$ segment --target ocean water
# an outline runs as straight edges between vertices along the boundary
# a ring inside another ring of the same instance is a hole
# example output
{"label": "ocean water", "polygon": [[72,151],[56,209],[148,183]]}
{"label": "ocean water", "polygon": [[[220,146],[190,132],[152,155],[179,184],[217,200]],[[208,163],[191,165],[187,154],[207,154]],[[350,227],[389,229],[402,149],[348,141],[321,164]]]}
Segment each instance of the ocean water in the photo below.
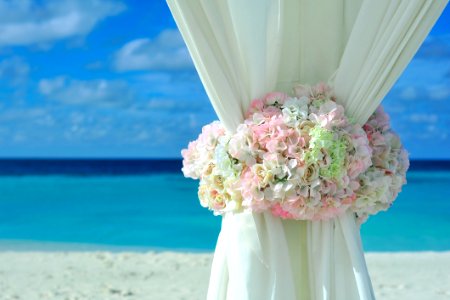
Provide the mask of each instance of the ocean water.
{"label": "ocean water", "polygon": [[[27,243],[48,242],[70,244],[90,244],[94,247],[109,246],[142,249],[159,249],[209,251],[214,249],[222,217],[216,217],[199,205],[197,195],[198,182],[183,177],[180,171],[181,161],[53,161],[22,161],[0,160],[0,244],[21,241]],[[450,170],[447,163],[437,163],[432,169],[429,164],[414,163],[408,174],[408,182],[390,210],[371,217],[361,228],[364,250],[371,251],[395,251],[450,250]]]}

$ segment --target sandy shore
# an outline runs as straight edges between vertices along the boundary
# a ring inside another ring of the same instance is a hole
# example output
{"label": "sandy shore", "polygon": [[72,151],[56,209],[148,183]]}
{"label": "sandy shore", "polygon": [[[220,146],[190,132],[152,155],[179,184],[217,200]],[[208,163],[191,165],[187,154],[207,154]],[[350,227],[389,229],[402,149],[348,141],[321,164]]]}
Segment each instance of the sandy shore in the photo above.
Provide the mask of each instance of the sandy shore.
{"label": "sandy shore", "polygon": [[[107,299],[153,299],[157,300],[182,299],[205,299],[212,254],[195,254],[164,252],[159,253],[151,252],[117,252],[95,251],[61,252],[35,251],[4,251],[0,251],[0,299],[22,299],[26,300],[43,299],[67,300],[84,299],[100,300]],[[367,260],[377,299],[415,299],[419,300],[434,299],[450,299],[450,252],[435,253],[431,252],[415,253],[367,253]]]}

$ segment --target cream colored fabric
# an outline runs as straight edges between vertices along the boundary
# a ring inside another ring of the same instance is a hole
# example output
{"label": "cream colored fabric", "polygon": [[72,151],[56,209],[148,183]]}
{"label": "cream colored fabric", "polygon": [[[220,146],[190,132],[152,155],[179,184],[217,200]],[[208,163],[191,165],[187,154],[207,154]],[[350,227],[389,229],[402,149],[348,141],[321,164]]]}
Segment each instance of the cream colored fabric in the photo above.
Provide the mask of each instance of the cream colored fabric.
{"label": "cream colored fabric", "polygon": [[[364,122],[378,105],[417,49],[445,6],[447,0],[211,0],[167,0],[170,8],[189,50],[208,95],[221,122],[232,132],[243,119],[243,115],[251,100],[273,90],[290,91],[292,84],[297,82],[314,84],[319,81],[334,83],[339,100],[356,120]],[[287,221],[273,217],[270,213],[258,214],[244,213],[224,216],[211,271],[208,299],[259,299],[375,299],[365,263],[359,230],[351,212],[331,221]]]}
{"label": "cream colored fabric", "polygon": [[376,108],[398,78],[425,38],[448,2],[447,0],[385,0],[381,1],[367,0],[363,2],[350,38],[346,46],[335,80],[336,92],[349,113],[354,116],[357,121],[364,123]]}

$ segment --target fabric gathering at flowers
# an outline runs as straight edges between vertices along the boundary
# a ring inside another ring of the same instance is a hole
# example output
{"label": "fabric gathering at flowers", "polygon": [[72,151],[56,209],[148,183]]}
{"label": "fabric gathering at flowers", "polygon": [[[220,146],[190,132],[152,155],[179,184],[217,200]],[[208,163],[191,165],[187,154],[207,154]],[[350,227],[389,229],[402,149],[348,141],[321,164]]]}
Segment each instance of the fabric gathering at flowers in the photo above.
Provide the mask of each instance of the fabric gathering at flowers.
{"label": "fabric gathering at flowers", "polygon": [[388,115],[379,107],[363,126],[357,124],[345,115],[343,106],[338,104],[331,88],[323,83],[314,86],[298,85],[294,87],[292,96],[279,92],[272,92],[252,101],[244,122],[240,124],[234,133],[227,132],[220,122],[216,121],[204,126],[197,140],[190,142],[187,149],[182,149],[184,176],[200,180],[198,195],[202,206],[210,209],[216,214],[247,211],[257,212],[270,211],[281,218],[303,220],[325,220],[340,215],[348,209],[354,211],[360,223],[379,211],[388,209],[406,182],[406,172],[409,166],[409,160],[399,138],[390,128]]}

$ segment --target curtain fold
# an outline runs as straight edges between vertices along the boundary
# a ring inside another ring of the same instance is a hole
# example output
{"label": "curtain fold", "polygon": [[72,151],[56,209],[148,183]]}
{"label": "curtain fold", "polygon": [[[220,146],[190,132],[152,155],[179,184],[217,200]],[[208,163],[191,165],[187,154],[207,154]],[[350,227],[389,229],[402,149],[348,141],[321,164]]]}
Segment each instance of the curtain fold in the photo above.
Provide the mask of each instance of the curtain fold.
{"label": "curtain fold", "polygon": [[308,222],[308,230],[307,237],[308,245],[310,278],[312,299],[374,299],[374,296],[363,254],[363,250],[359,238],[359,228],[355,225],[353,214],[349,212],[333,220],[317,222]]}
{"label": "curtain fold", "polygon": [[420,46],[448,2],[447,0],[419,0],[385,1],[364,1],[360,10],[345,50],[334,82],[336,94],[348,113],[354,117],[356,121],[364,124],[391,88]]}
{"label": "curtain fold", "polygon": [[282,0],[261,1],[257,0],[247,0],[207,1],[203,0],[183,1],[174,1],[168,0],[169,6],[180,31],[185,41],[209,98],[220,120],[228,130],[232,131],[242,122],[244,114],[252,98],[276,87],[277,72],[282,31],[281,16]]}
{"label": "curtain fold", "polygon": [[[354,119],[363,123],[373,112],[410,60],[446,5],[446,0],[222,0],[166,0],[187,46],[209,98],[220,120],[228,130],[233,131],[243,120],[244,113],[251,100],[275,89],[288,92],[294,83],[313,83],[331,80],[340,102]],[[336,300],[375,299],[366,265],[358,226],[352,213],[348,212],[337,218],[327,221],[303,221],[281,220],[268,213],[256,214],[249,213],[227,214],[223,218],[212,267],[207,299],[324,299]]]}

